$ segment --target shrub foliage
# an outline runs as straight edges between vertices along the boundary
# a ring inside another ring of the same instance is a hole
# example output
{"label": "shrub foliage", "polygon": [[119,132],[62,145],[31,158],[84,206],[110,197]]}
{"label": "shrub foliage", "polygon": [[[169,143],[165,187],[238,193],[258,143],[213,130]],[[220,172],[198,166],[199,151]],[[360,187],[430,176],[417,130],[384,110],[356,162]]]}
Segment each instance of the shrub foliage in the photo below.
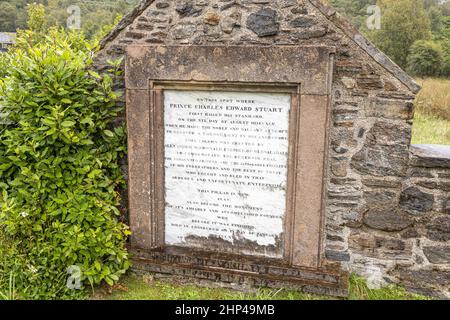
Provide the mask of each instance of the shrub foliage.
{"label": "shrub foliage", "polygon": [[81,284],[97,284],[104,281],[112,286],[130,265],[124,243],[129,232],[127,227],[119,221],[120,213],[118,209],[120,198],[117,190],[124,183],[119,164],[119,160],[125,152],[124,127],[113,127],[112,123],[120,110],[116,105],[118,94],[114,92],[112,75],[101,75],[89,70],[92,53],[88,44],[76,33],[69,34],[52,28],[46,36],[37,37],[33,31],[21,32],[17,47],[2,59],[8,67],[0,82],[0,99],[1,113],[7,116],[0,129],[0,289],[13,274],[18,296],[22,298],[71,298],[82,295],[85,290],[73,290],[66,285],[69,277],[68,270],[69,266],[78,266],[81,270]]}
{"label": "shrub foliage", "polygon": [[420,76],[437,76],[441,75],[444,64],[444,56],[441,47],[436,42],[430,41],[419,40],[412,45],[408,59],[408,69],[414,74]]}

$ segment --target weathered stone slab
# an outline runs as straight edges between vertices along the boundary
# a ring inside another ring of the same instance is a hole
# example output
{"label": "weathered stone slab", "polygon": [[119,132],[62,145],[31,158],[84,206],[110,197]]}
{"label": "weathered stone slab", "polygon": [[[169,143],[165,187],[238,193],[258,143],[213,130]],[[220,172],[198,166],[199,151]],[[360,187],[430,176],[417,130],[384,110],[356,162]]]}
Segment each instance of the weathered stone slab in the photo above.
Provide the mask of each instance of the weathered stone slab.
{"label": "weathered stone slab", "polygon": [[166,90],[164,107],[165,111],[165,174],[166,202],[165,219],[166,223],[165,238],[166,244],[188,247],[200,247],[250,255],[261,255],[281,258],[283,254],[282,244],[286,206],[289,113],[291,106],[291,96],[287,94],[275,93]]}
{"label": "weathered stone slab", "polygon": [[411,145],[411,152],[412,154],[411,163],[413,166],[433,168],[450,168],[450,146],[440,145],[430,145],[423,144],[421,145]]}

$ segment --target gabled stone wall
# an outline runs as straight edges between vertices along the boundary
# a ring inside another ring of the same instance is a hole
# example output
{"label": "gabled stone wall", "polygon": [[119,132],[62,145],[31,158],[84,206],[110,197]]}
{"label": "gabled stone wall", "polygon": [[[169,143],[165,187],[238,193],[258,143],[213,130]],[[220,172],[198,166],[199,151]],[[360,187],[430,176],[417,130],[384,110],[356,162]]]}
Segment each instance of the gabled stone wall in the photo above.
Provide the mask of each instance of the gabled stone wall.
{"label": "gabled stone wall", "polygon": [[[450,273],[449,250],[449,167],[447,158],[439,168],[431,164],[435,161],[410,152],[410,145],[414,95],[420,89],[409,77],[365,39],[333,10],[314,0],[196,0],[188,1],[148,0],[141,3],[102,43],[103,48],[96,58],[96,67],[101,70],[106,68],[107,60],[123,57],[127,44],[224,45],[263,46],[316,45],[334,46],[336,50],[333,80],[328,179],[328,193],[323,254],[329,260],[342,262],[343,267],[367,277],[373,285],[395,282],[404,284],[412,289],[430,292],[443,296],[449,296]],[[124,84],[121,80],[116,86],[124,91]]]}

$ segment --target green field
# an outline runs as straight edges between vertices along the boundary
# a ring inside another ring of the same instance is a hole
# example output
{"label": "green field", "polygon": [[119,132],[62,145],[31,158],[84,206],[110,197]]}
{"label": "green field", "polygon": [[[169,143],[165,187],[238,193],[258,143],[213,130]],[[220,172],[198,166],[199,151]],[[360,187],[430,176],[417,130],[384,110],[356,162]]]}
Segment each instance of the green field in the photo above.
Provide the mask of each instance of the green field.
{"label": "green field", "polygon": [[418,81],[422,88],[416,99],[415,106],[416,106],[414,119],[412,144],[443,144],[450,145],[450,80],[436,79],[419,79]]}

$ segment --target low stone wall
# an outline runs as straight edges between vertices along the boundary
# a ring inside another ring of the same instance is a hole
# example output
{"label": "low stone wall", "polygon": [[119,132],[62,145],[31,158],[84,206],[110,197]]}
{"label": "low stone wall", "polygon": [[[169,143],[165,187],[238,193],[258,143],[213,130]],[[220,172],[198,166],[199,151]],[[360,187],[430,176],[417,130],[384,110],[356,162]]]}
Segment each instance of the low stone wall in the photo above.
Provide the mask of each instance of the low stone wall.
{"label": "low stone wall", "polygon": [[414,292],[446,298],[450,297],[450,146],[417,145],[411,146],[408,170],[403,180],[377,179],[363,178],[366,205],[360,216],[348,222],[348,249],[340,252],[327,251],[327,257],[332,260],[342,261],[350,270],[366,277],[373,286],[397,283]]}

